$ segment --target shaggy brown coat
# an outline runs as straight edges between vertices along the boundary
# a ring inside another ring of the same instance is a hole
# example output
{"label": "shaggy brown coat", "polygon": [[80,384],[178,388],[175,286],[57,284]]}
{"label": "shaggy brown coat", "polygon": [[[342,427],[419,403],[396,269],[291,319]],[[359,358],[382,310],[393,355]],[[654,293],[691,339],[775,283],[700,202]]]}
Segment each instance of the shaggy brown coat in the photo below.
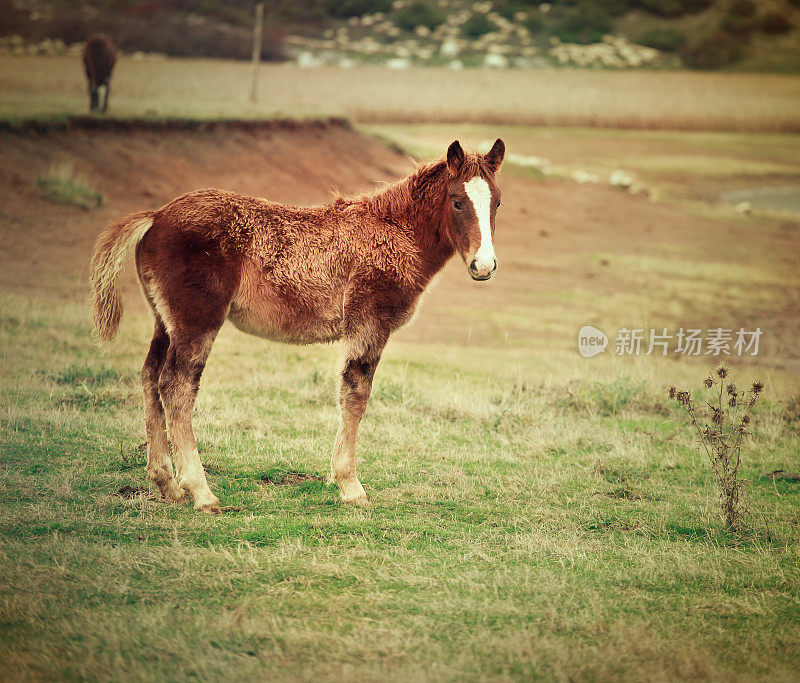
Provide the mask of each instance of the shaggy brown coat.
{"label": "shaggy brown coat", "polygon": [[[142,372],[148,447],[148,474],[168,500],[182,501],[187,490],[201,511],[219,512],[219,501],[208,487],[191,428],[191,414],[203,368],[218,330],[226,319],[245,332],[296,345],[343,340],[345,354],[339,394],[341,420],[332,458],[332,479],[340,485],[343,501],[366,504],[366,496],[355,470],[355,436],[370,393],[374,373],[389,335],[410,319],[425,287],[457,251],[475,279],[487,279],[492,273],[476,273],[473,258],[481,242],[478,216],[466,193],[465,181],[481,177],[491,191],[491,228],[500,196],[493,178],[504,156],[504,145],[499,139],[487,155],[465,154],[457,141],[449,148],[447,158],[418,168],[412,175],[373,194],[352,199],[339,197],[329,206],[300,208],[212,189],[185,194],[154,212],[139,212],[112,225],[98,238],[91,266],[93,315],[100,340],[113,340],[122,315],[118,278],[123,263],[134,250],[138,276],[155,319],[154,335]],[[178,480],[173,475],[166,430],[169,425]]]}

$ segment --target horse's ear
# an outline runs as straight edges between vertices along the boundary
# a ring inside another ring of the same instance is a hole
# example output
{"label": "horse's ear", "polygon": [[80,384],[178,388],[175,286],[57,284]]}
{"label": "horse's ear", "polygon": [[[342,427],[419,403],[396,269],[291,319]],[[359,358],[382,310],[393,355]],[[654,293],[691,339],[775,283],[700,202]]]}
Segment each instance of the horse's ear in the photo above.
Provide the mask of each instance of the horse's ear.
{"label": "horse's ear", "polygon": [[491,169],[495,173],[500,167],[504,158],[505,152],[505,146],[503,140],[498,138],[495,142],[491,149],[484,157],[487,164]]}
{"label": "horse's ear", "polygon": [[447,165],[450,172],[454,175],[458,174],[465,159],[465,154],[460,144],[456,139],[449,147],[447,151]]}

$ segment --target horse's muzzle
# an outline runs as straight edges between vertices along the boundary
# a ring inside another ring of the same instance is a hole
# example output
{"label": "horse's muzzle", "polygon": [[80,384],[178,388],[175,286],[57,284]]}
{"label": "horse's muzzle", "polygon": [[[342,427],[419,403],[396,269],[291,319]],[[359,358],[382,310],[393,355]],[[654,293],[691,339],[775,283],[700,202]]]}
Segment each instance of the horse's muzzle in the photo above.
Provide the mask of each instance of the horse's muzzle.
{"label": "horse's muzzle", "polygon": [[490,279],[497,268],[497,262],[494,258],[491,263],[491,267],[485,263],[478,263],[476,259],[473,259],[468,267],[468,271],[473,280],[480,281],[484,281]]}

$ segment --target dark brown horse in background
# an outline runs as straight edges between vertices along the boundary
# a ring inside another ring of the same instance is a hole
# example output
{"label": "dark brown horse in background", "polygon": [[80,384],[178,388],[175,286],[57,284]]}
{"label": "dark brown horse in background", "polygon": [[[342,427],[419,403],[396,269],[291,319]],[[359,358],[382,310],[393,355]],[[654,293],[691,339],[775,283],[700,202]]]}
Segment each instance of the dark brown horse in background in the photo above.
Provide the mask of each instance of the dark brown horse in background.
{"label": "dark brown horse in background", "polygon": [[[116,49],[110,37],[100,34],[93,34],[87,39],[83,53],[83,61],[88,82],[90,98],[90,111],[99,110],[103,112],[107,112],[111,76],[116,60]],[[102,108],[99,103],[99,88],[104,86],[104,95]]]}
{"label": "dark brown horse in background", "polygon": [[[474,280],[488,280],[497,267],[492,241],[496,211],[501,201],[494,177],[504,158],[504,143],[498,139],[486,155],[465,153],[457,141],[450,145],[445,159],[420,167],[410,176],[371,195],[351,199],[339,198],[328,206],[299,208],[216,190],[203,190],[183,195],[155,212],[142,212],[123,219],[107,228],[97,241],[91,267],[94,321],[101,341],[114,339],[122,313],[118,279],[120,268],[134,250],[139,280],[155,319],[154,335],[142,371],[148,451],[147,476],[158,485],[165,499],[181,503],[189,492],[197,509],[214,514],[220,511],[218,498],[209,489],[193,435],[191,417],[199,382],[215,337],[226,319],[245,332],[296,345],[343,340],[344,355],[339,392],[340,424],[331,461],[331,479],[339,484],[343,502],[365,505],[368,497],[356,475],[355,436],[369,397],[375,370],[390,334],[408,321],[429,281],[457,251]],[[167,426],[172,440],[177,480],[170,457]]]}

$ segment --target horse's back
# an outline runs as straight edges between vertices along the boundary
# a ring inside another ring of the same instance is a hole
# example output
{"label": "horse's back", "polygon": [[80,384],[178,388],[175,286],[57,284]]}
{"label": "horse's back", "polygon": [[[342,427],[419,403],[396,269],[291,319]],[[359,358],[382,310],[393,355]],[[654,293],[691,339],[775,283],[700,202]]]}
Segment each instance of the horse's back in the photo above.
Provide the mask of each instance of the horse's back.
{"label": "horse's back", "polygon": [[105,83],[110,79],[116,60],[116,50],[110,38],[100,34],[92,34],[87,40],[84,49],[83,56],[84,66],[88,77],[96,86]]}

